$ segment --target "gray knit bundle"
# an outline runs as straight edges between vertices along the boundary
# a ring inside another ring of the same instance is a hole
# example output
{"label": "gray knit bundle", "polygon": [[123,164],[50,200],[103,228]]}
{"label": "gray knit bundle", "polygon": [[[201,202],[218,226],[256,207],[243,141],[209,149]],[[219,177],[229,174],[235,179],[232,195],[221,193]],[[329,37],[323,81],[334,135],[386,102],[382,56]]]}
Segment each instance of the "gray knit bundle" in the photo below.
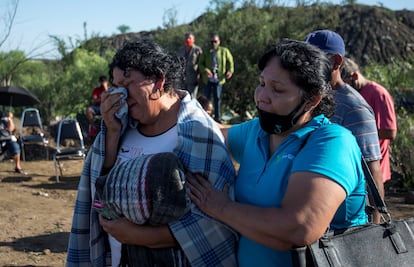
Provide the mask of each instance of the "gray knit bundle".
{"label": "gray knit bundle", "polygon": [[137,158],[126,161],[116,166],[115,165],[108,175],[100,177],[97,181],[96,185],[97,191],[97,196],[103,204],[120,217],[125,217],[133,222],[137,224],[145,224],[156,225],[165,224],[177,220],[190,210],[190,203],[184,187],[185,175],[184,168],[177,156],[171,152],[160,153],[147,155],[143,155]]}

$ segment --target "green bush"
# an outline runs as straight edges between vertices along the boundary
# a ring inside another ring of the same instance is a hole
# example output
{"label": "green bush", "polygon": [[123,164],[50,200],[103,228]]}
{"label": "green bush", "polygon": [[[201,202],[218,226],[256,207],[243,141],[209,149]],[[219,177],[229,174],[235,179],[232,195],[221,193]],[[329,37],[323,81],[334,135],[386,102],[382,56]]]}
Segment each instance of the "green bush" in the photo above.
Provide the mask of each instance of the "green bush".
{"label": "green bush", "polygon": [[[410,113],[404,108],[397,108],[397,124],[398,130],[396,138],[391,143],[391,166],[393,174],[392,175],[392,184],[397,184],[401,187],[406,190],[414,190],[414,113]],[[411,90],[412,95],[414,98],[414,90]]]}

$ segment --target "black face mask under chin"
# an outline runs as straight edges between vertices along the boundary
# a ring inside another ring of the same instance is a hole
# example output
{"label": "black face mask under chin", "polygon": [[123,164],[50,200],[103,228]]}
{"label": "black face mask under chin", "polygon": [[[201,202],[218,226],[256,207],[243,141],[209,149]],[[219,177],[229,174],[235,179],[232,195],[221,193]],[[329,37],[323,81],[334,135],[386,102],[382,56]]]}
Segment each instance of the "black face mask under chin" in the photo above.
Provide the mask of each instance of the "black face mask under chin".
{"label": "black face mask under chin", "polygon": [[287,131],[292,128],[300,117],[302,115],[306,112],[304,111],[300,114],[296,114],[298,110],[302,107],[304,101],[296,107],[290,114],[286,115],[279,115],[261,110],[260,108],[256,106],[259,115],[259,119],[261,127],[264,131],[270,134],[281,134]]}

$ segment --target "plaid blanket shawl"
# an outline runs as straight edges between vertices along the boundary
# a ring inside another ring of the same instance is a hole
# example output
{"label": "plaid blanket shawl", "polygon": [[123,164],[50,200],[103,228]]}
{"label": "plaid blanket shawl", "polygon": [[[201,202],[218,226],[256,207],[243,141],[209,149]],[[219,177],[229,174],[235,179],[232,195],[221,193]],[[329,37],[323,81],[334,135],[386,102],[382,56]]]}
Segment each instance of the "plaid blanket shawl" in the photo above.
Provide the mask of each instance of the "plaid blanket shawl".
{"label": "plaid blanket shawl", "polygon": [[140,156],[140,157],[126,161],[114,167],[107,175],[99,177],[96,183],[96,198],[105,207],[97,211],[108,209],[107,213],[112,214],[109,219],[115,219],[119,217],[124,217],[137,224],[142,224],[159,225],[166,224],[179,219],[190,210],[190,203],[184,187],[185,171],[178,157],[173,153],[169,152],[161,153]]}
{"label": "plaid blanket shawl", "polygon": [[[221,190],[226,183],[234,184],[235,170],[226,148],[220,131],[213,120],[205,113],[199,103],[186,92],[181,93],[187,95],[181,99],[181,106],[178,116],[177,128],[179,141],[174,151],[187,171],[203,174],[215,187]],[[66,266],[110,266],[110,254],[106,234],[98,222],[98,213],[91,208],[92,200],[95,195],[95,184],[101,172],[105,153],[105,139],[106,129],[103,123],[100,131],[86,158],[79,184],[68,247]],[[187,213],[179,220],[169,223],[169,227],[192,266],[236,266],[236,242],[238,238],[237,233],[225,225],[209,217],[191,204],[191,212]],[[230,194],[233,199],[234,194],[231,189]]]}

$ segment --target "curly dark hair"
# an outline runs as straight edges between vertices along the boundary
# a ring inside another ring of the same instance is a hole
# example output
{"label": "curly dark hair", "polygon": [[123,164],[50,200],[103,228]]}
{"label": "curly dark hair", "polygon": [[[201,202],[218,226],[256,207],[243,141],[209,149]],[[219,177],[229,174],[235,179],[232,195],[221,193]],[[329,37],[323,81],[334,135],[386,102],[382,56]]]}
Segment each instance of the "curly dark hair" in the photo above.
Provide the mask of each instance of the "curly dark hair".
{"label": "curly dark hair", "polygon": [[323,113],[328,118],[334,115],[335,105],[332,88],[330,84],[332,73],[332,66],[326,55],[319,49],[314,46],[304,42],[288,39],[284,39],[279,43],[270,47],[262,56],[259,60],[258,65],[259,69],[262,71],[270,60],[275,57],[279,57],[282,68],[288,71],[293,82],[302,89],[304,100],[312,100],[318,96],[322,96],[322,100],[319,104],[312,112],[313,117]]}
{"label": "curly dark hair", "polygon": [[164,91],[167,92],[174,90],[183,89],[182,83],[184,78],[184,60],[173,53],[167,51],[154,41],[148,38],[140,38],[142,39],[128,43],[118,51],[114,56],[111,63],[109,65],[109,72],[110,82],[113,83],[113,69],[116,67],[124,71],[132,69],[139,71],[144,75],[149,77],[154,76],[158,79],[165,78]]}

